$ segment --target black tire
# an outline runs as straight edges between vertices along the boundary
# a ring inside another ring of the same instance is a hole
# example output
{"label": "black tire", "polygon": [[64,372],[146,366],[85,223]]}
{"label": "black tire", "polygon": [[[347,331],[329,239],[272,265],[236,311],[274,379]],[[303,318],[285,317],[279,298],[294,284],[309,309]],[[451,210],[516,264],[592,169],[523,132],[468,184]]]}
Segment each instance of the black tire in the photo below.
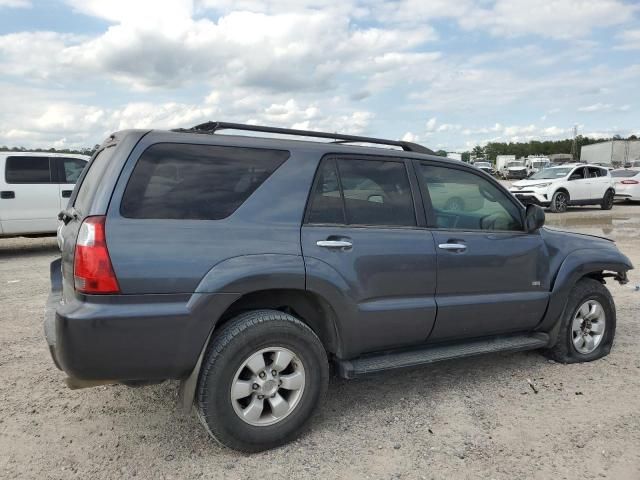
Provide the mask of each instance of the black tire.
{"label": "black tire", "polygon": [[[244,313],[228,322],[213,336],[203,363],[197,390],[196,409],[199,418],[211,436],[223,446],[246,452],[257,452],[273,448],[289,442],[300,435],[326,391],[329,375],[327,355],[320,340],[308,326],[291,315],[276,310],[259,310]],[[286,348],[295,354],[304,367],[305,377],[304,389],[297,404],[288,415],[274,424],[255,426],[245,422],[234,410],[230,394],[232,383],[239,368],[254,353],[275,345]]]}
{"label": "black tire", "polygon": [[611,190],[607,190],[607,191],[604,196],[600,205],[602,210],[610,210],[613,208],[614,200],[614,192]]}
{"label": "black tire", "polygon": [[564,213],[567,209],[570,198],[568,192],[561,190],[560,191],[556,191],[552,197],[549,208],[551,212],[558,213]]}
{"label": "black tire", "polygon": [[[599,281],[589,278],[582,278],[574,287],[570,293],[560,326],[557,340],[554,346],[544,351],[545,355],[554,360],[561,363],[570,363],[587,362],[599,359],[609,354],[614,340],[616,327],[616,313],[614,301],[608,289]],[[603,308],[606,320],[606,326],[601,340],[597,347],[591,353],[580,353],[576,348],[573,342],[572,323],[579,307],[589,300],[596,300]]]}

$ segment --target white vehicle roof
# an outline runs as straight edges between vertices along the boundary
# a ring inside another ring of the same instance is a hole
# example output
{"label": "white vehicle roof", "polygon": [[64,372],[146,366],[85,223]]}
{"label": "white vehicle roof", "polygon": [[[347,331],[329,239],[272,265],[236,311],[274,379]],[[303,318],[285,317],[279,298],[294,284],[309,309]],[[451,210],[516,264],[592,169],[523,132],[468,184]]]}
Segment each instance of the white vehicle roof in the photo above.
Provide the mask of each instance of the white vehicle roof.
{"label": "white vehicle roof", "polygon": [[32,156],[53,157],[76,158],[82,159],[88,161],[91,157],[87,155],[70,153],[46,152],[37,152],[21,151],[17,152],[11,151],[0,151],[0,156],[4,157],[13,156],[11,157],[20,156],[27,156],[34,157]]}

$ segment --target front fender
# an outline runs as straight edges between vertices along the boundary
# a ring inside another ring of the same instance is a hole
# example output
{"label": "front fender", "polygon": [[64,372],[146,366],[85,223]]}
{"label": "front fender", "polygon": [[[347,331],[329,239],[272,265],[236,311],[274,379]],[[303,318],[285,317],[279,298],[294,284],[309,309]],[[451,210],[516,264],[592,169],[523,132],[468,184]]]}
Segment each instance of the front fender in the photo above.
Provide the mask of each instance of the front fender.
{"label": "front fender", "polygon": [[632,269],[633,265],[627,257],[615,248],[597,248],[579,249],[569,254],[561,264],[552,282],[550,301],[545,315],[537,330],[546,332],[551,330],[559,321],[565,308],[570,291],[581,278],[590,274],[605,271],[610,271],[623,274]]}

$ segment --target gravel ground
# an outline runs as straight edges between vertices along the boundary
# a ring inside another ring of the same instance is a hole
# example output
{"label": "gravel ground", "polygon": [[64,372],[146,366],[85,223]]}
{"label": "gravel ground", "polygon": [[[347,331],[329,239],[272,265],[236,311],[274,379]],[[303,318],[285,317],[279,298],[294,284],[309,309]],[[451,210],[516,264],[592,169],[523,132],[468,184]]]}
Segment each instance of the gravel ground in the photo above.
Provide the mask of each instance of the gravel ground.
{"label": "gravel ground", "polygon": [[[247,456],[222,448],[208,438],[194,416],[176,412],[176,381],[138,389],[112,386],[73,391],[64,387],[64,375],[53,366],[43,337],[42,314],[48,288],[48,265],[57,255],[54,239],[0,239],[0,478],[147,478],[151,479],[216,478],[234,479],[261,478],[407,478],[566,479],[589,478],[640,479],[640,351],[637,340],[640,333],[640,293],[633,288],[640,283],[640,274],[633,270],[630,285],[609,284],[618,308],[618,332],[611,356],[593,363],[567,366],[550,362],[536,352],[488,355],[484,357],[447,362],[416,370],[396,372],[352,381],[332,380],[324,406],[314,419],[310,431],[296,442],[269,452]],[[616,205],[610,213],[591,208],[576,208],[563,215],[547,214],[548,224],[571,230],[613,237],[636,265],[640,265],[640,205]],[[528,378],[539,392],[534,393]]]}

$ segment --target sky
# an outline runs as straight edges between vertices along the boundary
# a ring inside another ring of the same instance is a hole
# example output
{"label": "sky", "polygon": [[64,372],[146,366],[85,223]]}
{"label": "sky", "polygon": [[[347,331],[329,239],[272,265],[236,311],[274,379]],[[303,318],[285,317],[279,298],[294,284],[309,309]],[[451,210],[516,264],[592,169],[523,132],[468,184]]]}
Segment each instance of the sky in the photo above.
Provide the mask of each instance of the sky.
{"label": "sky", "polygon": [[186,128],[208,120],[228,121],[366,135],[415,141],[437,150],[464,151],[491,141],[551,140],[571,137],[574,124],[582,135],[601,137],[640,135],[640,0],[92,0],[0,0],[0,145],[35,147],[76,148],[99,144],[111,132],[128,128]]}

